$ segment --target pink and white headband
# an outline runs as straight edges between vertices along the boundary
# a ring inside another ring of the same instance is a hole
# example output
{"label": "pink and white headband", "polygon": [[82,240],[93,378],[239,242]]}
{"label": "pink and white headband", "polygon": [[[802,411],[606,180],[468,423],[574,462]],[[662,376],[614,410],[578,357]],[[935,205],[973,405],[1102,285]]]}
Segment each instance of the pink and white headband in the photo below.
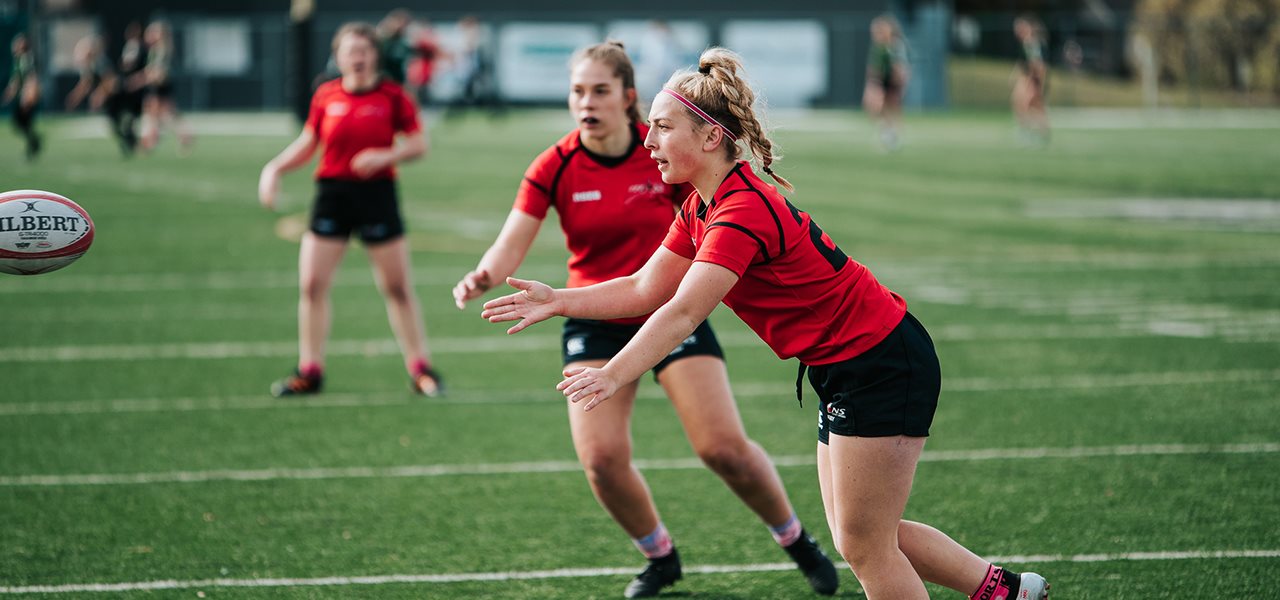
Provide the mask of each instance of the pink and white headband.
{"label": "pink and white headband", "polygon": [[679,101],[707,122],[721,129],[729,138],[735,142],[738,140],[737,136],[728,128],[716,120],[692,102],[677,92],[669,88],[663,88],[662,92],[666,93]]}

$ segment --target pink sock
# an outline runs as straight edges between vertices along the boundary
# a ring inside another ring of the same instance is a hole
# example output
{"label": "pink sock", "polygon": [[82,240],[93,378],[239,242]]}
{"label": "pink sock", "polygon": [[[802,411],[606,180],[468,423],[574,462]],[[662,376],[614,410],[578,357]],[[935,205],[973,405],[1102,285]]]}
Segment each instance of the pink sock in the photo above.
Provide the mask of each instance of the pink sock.
{"label": "pink sock", "polygon": [[323,373],[323,368],[321,364],[317,362],[308,362],[299,364],[298,371],[301,376],[307,378],[315,378],[320,377]]}
{"label": "pink sock", "polygon": [[970,600],[1001,600],[1012,599],[1018,588],[1018,580],[1016,575],[992,564],[988,568],[987,574],[982,583],[970,596]]}
{"label": "pink sock", "polygon": [[406,361],[406,367],[412,377],[430,370],[430,364],[425,358],[415,358]]}
{"label": "pink sock", "polygon": [[796,542],[801,536],[803,529],[797,516],[793,513],[788,521],[781,525],[777,526],[769,526],[769,529],[776,542],[781,546],[785,548]]}
{"label": "pink sock", "polygon": [[660,558],[669,555],[673,549],[673,542],[665,526],[660,522],[655,530],[651,533],[643,538],[633,539],[635,546],[643,553],[645,557],[651,559]]}

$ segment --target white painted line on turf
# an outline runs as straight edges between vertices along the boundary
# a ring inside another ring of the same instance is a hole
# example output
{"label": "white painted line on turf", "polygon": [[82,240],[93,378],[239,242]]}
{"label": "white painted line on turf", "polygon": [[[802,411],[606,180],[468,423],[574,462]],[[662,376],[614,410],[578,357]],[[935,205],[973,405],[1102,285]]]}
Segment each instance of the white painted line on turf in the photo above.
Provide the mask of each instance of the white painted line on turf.
{"label": "white painted line on turf", "polygon": [[[265,395],[164,398],[136,398],[70,401],[0,402],[0,416],[109,414],[157,412],[192,412],[196,411],[397,406],[425,403],[406,393],[332,394],[285,400],[270,398]],[[1002,378],[947,378],[943,390],[950,393],[971,393],[997,391],[1058,389],[1103,389],[1115,387],[1146,387],[1164,385],[1218,384],[1280,381],[1280,370],[1230,370],[1226,371],[1192,372],[1177,371],[1104,375],[1051,375]],[[553,403],[564,402],[559,394],[549,386],[543,388],[453,390],[446,397],[429,400],[426,405],[459,405]],[[794,386],[776,381],[753,381],[733,380],[732,385],[734,395],[739,398],[775,396],[790,399]],[[646,399],[665,399],[665,392],[656,386],[642,386],[637,394]]]}
{"label": "white painted line on turf", "polygon": [[[145,292],[298,288],[298,275],[296,271],[233,271],[198,273],[173,272],[85,275],[72,278],[57,278],[28,284],[0,286],[0,294],[48,293],[127,292]],[[419,267],[412,270],[412,279],[416,285],[453,285],[467,272],[467,267]],[[374,282],[370,270],[341,269],[336,273],[333,283],[334,287],[374,287]],[[532,264],[523,266],[518,274],[524,277],[553,280],[564,276],[564,264]]]}
{"label": "white painted line on turf", "polygon": [[[343,479],[404,478],[508,474],[552,473],[577,473],[582,469],[577,461],[541,461],[533,462],[415,465],[383,467],[365,466],[327,468],[279,468],[248,470],[227,469],[198,471],[0,476],[0,487],[36,487],[194,483],[218,481],[265,481]],[[924,451],[920,462],[963,462],[996,460],[1073,459],[1103,457],[1238,454],[1268,454],[1280,452],[1280,443],[1250,443],[1246,444],[1162,444],[1051,448],[1007,448],[941,451]],[[633,461],[638,469],[654,471],[703,469],[703,463],[697,458],[640,459]],[[777,467],[800,467],[813,465],[816,459],[811,455],[782,455],[771,457]]]}
{"label": "white painted line on turf", "polygon": [[[251,342],[237,341],[207,342],[119,344],[85,344],[50,346],[16,346],[0,347],[0,362],[76,362],[94,360],[205,359],[292,357],[298,352],[296,340]],[[1149,319],[1122,325],[999,325],[980,327],[959,325],[938,327],[933,333],[938,341],[1113,339],[1149,336],[1186,335],[1190,332],[1202,337],[1209,334],[1244,334],[1250,331],[1274,331],[1278,326],[1269,315],[1260,315],[1256,321],[1247,321],[1252,327],[1238,331],[1231,329],[1218,330],[1207,325],[1174,327],[1156,314]],[[503,324],[495,324],[493,333],[461,337],[432,338],[432,346],[442,353],[468,353],[502,351],[542,351],[555,348],[561,342],[558,334],[530,334],[507,336]],[[360,340],[333,340],[327,352],[332,356],[375,356],[400,355],[400,349],[392,339],[383,338]],[[761,344],[756,334],[745,331],[725,331],[717,335],[723,345],[731,347],[755,346]]]}
{"label": "white painted line on turf", "polygon": [[[435,584],[626,576],[634,575],[635,567],[607,567],[603,568],[573,568],[546,570],[439,574],[399,574],[356,576],[334,576],[311,578],[254,578],[250,579],[216,578],[197,580],[163,580],[136,582],[51,584],[19,586],[0,586],[0,594],[44,594],[146,591],[222,587],[245,588],[348,586],[361,585],[410,584]],[[1064,555],[1058,554],[985,557],[988,562],[1005,564],[1086,563],[1129,561],[1213,560],[1268,558],[1280,558],[1280,550],[1258,549],[1254,550],[1230,550],[1168,551]],[[688,565],[683,568],[684,573],[701,575],[789,571],[796,569],[794,563],[758,563],[734,565]],[[849,566],[843,562],[836,565],[843,572]]]}

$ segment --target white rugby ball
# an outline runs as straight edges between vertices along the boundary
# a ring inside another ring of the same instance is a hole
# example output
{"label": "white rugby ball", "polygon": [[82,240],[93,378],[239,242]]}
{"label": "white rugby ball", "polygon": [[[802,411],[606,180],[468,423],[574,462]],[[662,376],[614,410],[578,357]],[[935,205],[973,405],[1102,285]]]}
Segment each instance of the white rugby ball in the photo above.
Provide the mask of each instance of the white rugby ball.
{"label": "white rugby ball", "polygon": [[33,190],[17,190],[0,194],[0,272],[21,275],[35,275],[60,269],[74,262],[88,250],[94,238],[94,226],[87,212],[73,201],[60,195],[45,191]]}

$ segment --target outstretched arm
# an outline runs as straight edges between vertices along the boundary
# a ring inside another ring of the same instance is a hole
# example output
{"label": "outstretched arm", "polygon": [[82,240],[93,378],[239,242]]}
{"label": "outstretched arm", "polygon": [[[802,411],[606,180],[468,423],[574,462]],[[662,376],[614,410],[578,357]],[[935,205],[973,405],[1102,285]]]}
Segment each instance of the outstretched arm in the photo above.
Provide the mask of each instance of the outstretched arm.
{"label": "outstretched arm", "polygon": [[588,400],[583,410],[590,410],[613,395],[619,387],[634,381],[658,363],[673,350],[701,324],[739,280],[737,274],[726,268],[712,263],[698,262],[692,266],[680,284],[675,296],[650,317],[628,344],[602,368],[577,368],[564,371],[565,379],[557,386],[572,403]]}
{"label": "outstretched arm", "polygon": [[689,268],[692,261],[660,246],[642,268],[635,274],[580,288],[555,289],[538,282],[508,278],[506,282],[521,291],[486,302],[481,316],[491,322],[520,321],[507,332],[513,334],[533,324],[554,316],[561,316],[590,319],[608,319],[642,315],[654,310],[671,298]]}
{"label": "outstretched arm", "polygon": [[452,293],[457,307],[463,310],[467,301],[480,297],[499,282],[503,282],[512,275],[523,261],[537,234],[542,221],[518,209],[512,209],[500,233],[494,243],[485,253],[474,270],[466,274],[455,286]]}

